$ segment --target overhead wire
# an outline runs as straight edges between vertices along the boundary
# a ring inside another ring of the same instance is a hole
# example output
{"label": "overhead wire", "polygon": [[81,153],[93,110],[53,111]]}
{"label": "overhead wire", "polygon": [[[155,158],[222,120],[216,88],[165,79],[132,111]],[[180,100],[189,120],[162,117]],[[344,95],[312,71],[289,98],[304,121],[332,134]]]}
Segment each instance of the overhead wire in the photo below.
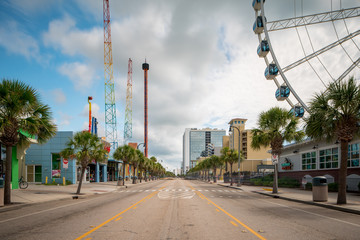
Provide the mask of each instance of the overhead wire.
{"label": "overhead wire", "polygon": [[[318,55],[316,57],[317,59],[323,67],[332,80],[334,80],[333,76],[330,73],[326,67],[320,59]],[[311,47],[313,51],[314,54],[315,50],[311,39],[310,36],[307,26],[306,24],[305,26],[304,26],[309,40]],[[301,8],[302,16],[304,15],[303,12],[303,0],[301,0]]]}
{"label": "overhead wire", "polygon": [[[299,40],[305,57],[307,57],[307,55],[300,36],[297,26],[295,26],[295,31],[296,29],[297,35]],[[326,85],[318,73],[313,66],[309,61],[307,58],[306,61],[313,70],[317,76],[324,86],[326,86]],[[296,18],[296,0],[294,0],[294,14]]]}
{"label": "overhead wire", "polygon": [[[351,61],[352,63],[356,63],[354,61],[346,50],[342,44],[341,42],[340,45],[344,51],[345,53]],[[331,21],[337,38],[339,41],[339,36],[335,26],[334,20]],[[342,8],[342,4],[341,0],[340,1],[340,9]],[[331,1],[331,11],[333,11],[332,6],[332,0]],[[359,68],[360,68],[357,64],[356,66]]]}

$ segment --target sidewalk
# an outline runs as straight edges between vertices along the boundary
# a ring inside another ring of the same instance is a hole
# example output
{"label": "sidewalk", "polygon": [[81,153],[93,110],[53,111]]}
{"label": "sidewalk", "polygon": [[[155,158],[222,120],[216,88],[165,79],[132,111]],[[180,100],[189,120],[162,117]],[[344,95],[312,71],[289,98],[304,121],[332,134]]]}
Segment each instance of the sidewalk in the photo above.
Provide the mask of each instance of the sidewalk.
{"label": "sidewalk", "polygon": [[237,187],[235,182],[232,187],[229,183],[218,182],[217,184],[221,186],[238,189],[242,190],[246,192],[252,192],[264,195],[275,198],[278,198],[290,201],[293,201],[306,204],[314,205],[327,208],[360,215],[360,193],[347,193],[347,204],[341,205],[336,205],[337,199],[337,192],[328,192],[328,202],[314,202],[312,196],[312,191],[290,188],[278,188],[278,194],[272,194],[272,187],[266,187],[252,186],[242,185],[241,187]]}
{"label": "sidewalk", "polygon": [[[11,197],[12,204],[0,207],[0,212],[9,210],[15,207],[16,209],[20,205],[39,203],[43,202],[54,201],[64,199],[73,199],[73,197],[84,198],[88,196],[99,194],[109,193],[115,191],[119,189],[126,188],[123,186],[117,186],[117,181],[111,182],[87,183],[83,183],[81,188],[80,195],[76,195],[78,184],[74,184],[65,186],[61,185],[55,185],[33,184],[30,183],[27,189],[16,189],[12,190]],[[132,184],[130,181],[125,182],[125,186],[131,188]],[[135,184],[137,185],[141,183]]]}

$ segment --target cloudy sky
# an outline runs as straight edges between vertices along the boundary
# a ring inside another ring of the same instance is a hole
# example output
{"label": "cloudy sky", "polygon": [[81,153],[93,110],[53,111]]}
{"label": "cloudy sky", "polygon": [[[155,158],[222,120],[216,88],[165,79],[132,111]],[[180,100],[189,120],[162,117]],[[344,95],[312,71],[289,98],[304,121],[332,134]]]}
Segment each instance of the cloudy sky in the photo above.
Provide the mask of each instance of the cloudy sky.
{"label": "cloudy sky", "polygon": [[[276,88],[274,82],[264,79],[265,61],[256,55],[258,39],[251,29],[256,16],[249,0],[156,0],[152,1],[110,0],[114,72],[119,144],[123,144],[123,136],[126,96],[127,65],[130,57],[133,61],[133,138],[129,141],[143,143],[143,73],[140,65],[146,60],[150,64],[149,77],[149,154],[162,160],[169,169],[179,168],[182,158],[182,138],[185,128],[210,128],[228,129],[228,123],[232,118],[239,117],[248,119],[246,128],[255,128],[258,114],[274,106],[290,108],[287,102],[277,102],[274,96]],[[0,78],[18,79],[29,84],[38,90],[44,103],[50,105],[58,130],[77,131],[88,129],[88,109],[87,96],[93,96],[92,112],[98,118],[100,135],[104,135],[105,122],[103,18],[102,0],[1,0],[0,8]],[[360,18],[352,18],[346,20],[281,31],[271,32],[270,39],[281,68],[285,66],[325,46],[359,29]],[[354,39],[286,73],[287,79],[306,104],[313,94],[323,89],[325,84],[340,76],[360,55],[360,37]],[[304,15],[360,6],[357,0],[326,0],[280,1],[271,0],[265,2],[267,22]],[[350,73],[359,79],[359,67]],[[293,104],[298,102],[292,97]]]}

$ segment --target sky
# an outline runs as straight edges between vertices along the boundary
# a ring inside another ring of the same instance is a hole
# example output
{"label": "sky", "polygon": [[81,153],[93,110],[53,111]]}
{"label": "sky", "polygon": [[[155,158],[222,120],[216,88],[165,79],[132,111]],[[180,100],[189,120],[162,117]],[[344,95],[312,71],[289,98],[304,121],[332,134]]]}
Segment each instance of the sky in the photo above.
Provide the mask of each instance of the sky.
{"label": "sky", "polygon": [[[182,144],[185,128],[215,128],[228,130],[230,120],[237,117],[247,119],[246,129],[256,128],[259,114],[275,106],[291,109],[286,101],[280,102],[275,99],[276,84],[264,78],[265,61],[257,56],[258,36],[251,30],[256,16],[249,0],[153,0],[110,0],[112,49],[117,116],[117,132],[119,145],[123,145],[128,59],[133,60],[132,137],[129,142],[143,143],[144,74],[141,65],[146,60],[150,66],[148,74],[149,156],[156,156],[168,170],[180,168],[182,157]],[[92,112],[99,122],[99,135],[104,137],[105,127],[104,51],[103,9],[102,0],[1,0],[0,8],[0,78],[21,80],[38,90],[42,101],[50,106],[59,131],[81,131],[88,128],[88,96],[92,96]],[[359,29],[360,21],[359,17],[346,20],[271,32],[269,36],[275,55],[281,68],[337,40]],[[325,89],[326,85],[341,75],[360,55],[360,37],[355,38],[294,69],[285,74],[291,85],[306,105],[315,94]],[[360,7],[359,0],[305,0],[289,1],[265,1],[265,14],[267,22],[346,8]],[[359,80],[359,67],[349,74]],[[293,104],[298,102],[290,95]]]}

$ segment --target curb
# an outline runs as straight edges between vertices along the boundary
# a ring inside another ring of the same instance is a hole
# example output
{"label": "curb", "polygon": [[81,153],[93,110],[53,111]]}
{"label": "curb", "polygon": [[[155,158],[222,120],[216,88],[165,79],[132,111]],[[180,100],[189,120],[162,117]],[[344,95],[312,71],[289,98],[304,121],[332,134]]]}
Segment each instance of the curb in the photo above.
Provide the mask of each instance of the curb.
{"label": "curb", "polygon": [[329,205],[311,201],[308,201],[291,198],[281,196],[277,195],[274,195],[267,193],[255,191],[251,191],[251,192],[274,198],[282,199],[284,200],[296,202],[305,204],[310,205],[326,208],[330,209],[344,212],[349,213],[360,215],[360,211],[358,210],[346,208],[338,206]]}
{"label": "curb", "polygon": [[[64,197],[62,197],[54,199],[50,199],[45,201],[37,202],[14,202],[10,205],[7,205],[0,207],[0,213],[6,212],[21,208],[28,206],[34,205],[41,204],[53,201],[60,201],[73,199],[74,200],[81,199],[85,199],[94,196],[103,195],[112,193],[116,192],[121,189],[130,188],[137,185],[149,183],[153,182],[155,181],[149,181],[147,182],[143,181],[145,182],[134,184],[130,183],[130,184],[123,186],[119,186],[115,185],[116,189],[112,191],[104,192],[100,193],[98,192],[80,193],[79,195],[75,193],[70,193],[69,191],[68,195],[64,195]],[[107,184],[98,184],[101,185],[109,185]]]}
{"label": "curb", "polygon": [[[280,196],[262,192],[256,191],[251,191],[251,192],[274,198],[301,203],[309,205],[311,205],[326,208],[330,209],[344,212],[349,213],[360,215],[360,210],[351,209],[338,206],[329,205],[311,201],[306,201],[292,198]],[[217,184],[217,185],[230,188],[236,189],[244,191],[244,190],[239,187],[234,186],[230,186],[222,184]]]}

